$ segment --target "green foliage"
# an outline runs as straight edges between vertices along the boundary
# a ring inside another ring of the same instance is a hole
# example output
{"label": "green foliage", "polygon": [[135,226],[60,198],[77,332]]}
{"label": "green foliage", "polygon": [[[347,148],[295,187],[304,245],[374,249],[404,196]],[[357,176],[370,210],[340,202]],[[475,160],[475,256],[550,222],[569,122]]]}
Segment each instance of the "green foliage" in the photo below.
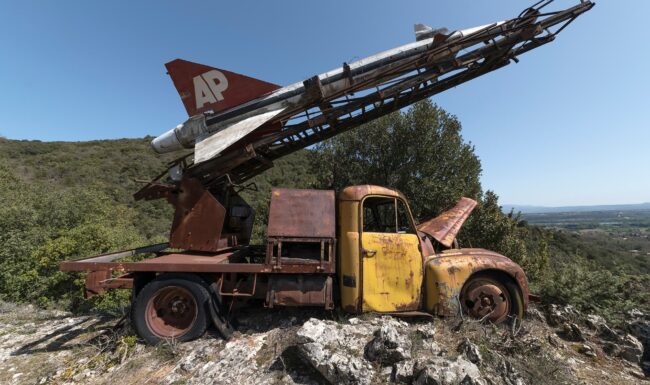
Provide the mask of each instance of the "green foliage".
{"label": "green foliage", "polygon": [[[55,302],[64,303],[75,309],[81,305],[83,278],[77,274],[62,273],[57,269],[60,261],[71,258],[77,258],[141,244],[145,239],[134,225],[137,214],[134,209],[116,202],[100,191],[92,188],[83,189],[71,188],[64,190],[48,189],[48,185],[40,183],[26,183],[18,179],[4,166],[0,166],[0,195],[5,203],[0,209],[0,259],[0,294],[4,299],[17,302],[27,301],[50,307]],[[106,296],[103,300],[94,300],[108,308],[114,305]]]}
{"label": "green foliage", "polygon": [[629,274],[619,269],[609,270],[579,255],[574,255],[571,261],[563,261],[556,264],[538,284],[543,300],[548,303],[571,304],[583,311],[599,314],[616,324],[625,320],[625,313],[634,308],[650,312],[650,275],[637,275]]}
{"label": "green foliage", "polygon": [[[142,185],[134,179],[147,180],[157,175],[173,157],[155,155],[148,144],[151,138],[71,143],[64,142],[15,141],[0,138],[0,219],[0,298],[11,302],[31,302],[44,307],[57,306],[75,310],[93,308],[115,311],[128,304],[129,292],[119,290],[111,291],[87,301],[83,299],[84,275],[58,272],[59,261],[161,242],[166,239],[172,216],[171,207],[163,200],[148,202],[134,202],[131,195]],[[271,186],[309,187],[313,182],[304,150],[277,162],[276,167],[254,179],[261,191],[246,196],[258,211],[258,240],[262,239]]]}

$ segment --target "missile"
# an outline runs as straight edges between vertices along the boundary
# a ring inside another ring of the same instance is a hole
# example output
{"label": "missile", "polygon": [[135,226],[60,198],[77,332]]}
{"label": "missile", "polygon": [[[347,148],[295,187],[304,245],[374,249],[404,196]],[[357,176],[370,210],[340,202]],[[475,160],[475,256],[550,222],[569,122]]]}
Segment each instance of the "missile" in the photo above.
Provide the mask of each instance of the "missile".
{"label": "missile", "polygon": [[[518,56],[552,41],[565,27],[594,6],[593,2],[585,0],[563,10],[548,12],[545,8],[555,0],[543,0],[522,11],[516,18],[452,32],[444,28],[432,28],[422,24],[415,24],[415,41],[341,66],[332,70],[284,87],[226,70],[177,59],[165,65],[189,115],[186,121],[157,137],[150,143],[157,154],[193,148],[194,152],[173,166],[177,175],[188,171],[208,182],[226,174],[240,181],[248,179],[260,172],[273,160],[301,148],[306,147],[381,116],[517,61]],[[183,170],[177,173],[181,162]]]}

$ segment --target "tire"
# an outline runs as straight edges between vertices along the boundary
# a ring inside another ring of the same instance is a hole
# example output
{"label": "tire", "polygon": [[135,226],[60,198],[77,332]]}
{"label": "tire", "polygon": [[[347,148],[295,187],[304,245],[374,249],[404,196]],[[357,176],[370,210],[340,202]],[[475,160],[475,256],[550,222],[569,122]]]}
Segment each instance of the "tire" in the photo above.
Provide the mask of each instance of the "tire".
{"label": "tire", "polygon": [[192,274],[164,274],[145,285],[138,294],[132,306],[131,316],[134,327],[138,335],[149,344],[155,345],[166,340],[174,340],[180,342],[190,341],[203,336],[209,324],[210,295],[202,280]]}
{"label": "tire", "polygon": [[510,277],[500,274],[478,273],[467,280],[461,292],[461,305],[463,308],[463,312],[473,318],[482,319],[497,324],[506,322],[510,323],[523,318],[523,301],[518,286],[514,283]]}

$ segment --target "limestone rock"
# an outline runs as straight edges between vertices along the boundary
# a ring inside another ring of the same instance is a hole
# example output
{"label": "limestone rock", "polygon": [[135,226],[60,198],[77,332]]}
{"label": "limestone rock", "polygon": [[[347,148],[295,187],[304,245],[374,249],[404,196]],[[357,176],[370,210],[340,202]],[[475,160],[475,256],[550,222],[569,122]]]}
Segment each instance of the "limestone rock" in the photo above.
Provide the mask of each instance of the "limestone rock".
{"label": "limestone rock", "polygon": [[597,356],[594,350],[590,345],[586,344],[582,344],[579,348],[578,351],[583,354],[590,357],[595,357]]}
{"label": "limestone rock", "polygon": [[618,357],[621,351],[621,347],[617,344],[613,342],[607,341],[602,341],[602,344],[601,344],[603,352],[608,355],[614,357]]}
{"label": "limestone rock", "polygon": [[412,344],[405,334],[400,333],[398,328],[402,325],[390,321],[385,323],[374,333],[375,337],[366,347],[366,356],[371,361],[379,362],[383,366],[389,366],[401,361],[406,360],[411,358],[411,350]]}
{"label": "limestone rock", "polygon": [[592,314],[590,314],[585,317],[585,324],[591,329],[596,331],[600,331],[603,326],[607,326],[604,318],[600,316]]}
{"label": "limestone rock", "polygon": [[411,360],[405,360],[397,363],[393,365],[392,377],[392,381],[402,384],[410,384],[413,379],[413,374],[415,362]]}
{"label": "limestone rock", "polygon": [[604,340],[614,342],[620,342],[621,340],[620,336],[613,330],[609,327],[607,325],[603,324],[604,325],[601,325],[599,329],[600,333],[599,332],[599,337]]}
{"label": "limestone rock", "polygon": [[623,342],[619,356],[624,359],[631,362],[636,363],[640,363],[643,352],[643,346],[641,342],[636,338],[629,334],[624,337]]}
{"label": "limestone rock", "polygon": [[456,360],[452,361],[444,358],[437,357],[418,365],[417,371],[413,384],[416,385],[486,385],[487,383],[481,374],[477,366],[460,355]]}
{"label": "limestone rock", "polygon": [[434,338],[436,333],[436,329],[433,325],[433,323],[429,323],[425,324],[421,324],[416,327],[416,332],[424,339],[432,339]]}
{"label": "limestone rock", "polygon": [[527,316],[536,320],[544,322],[545,320],[545,318],[541,311],[531,306],[532,307],[529,307],[526,313]]}
{"label": "limestone rock", "polygon": [[576,323],[564,323],[561,330],[557,334],[564,339],[569,341],[578,342],[584,342],[585,338],[581,330]]}
{"label": "limestone rock", "polygon": [[479,366],[481,365],[482,361],[482,357],[479,349],[477,345],[473,344],[469,339],[465,338],[462,343],[458,346],[457,351],[460,353],[471,362]]}
{"label": "limestone rock", "polygon": [[547,311],[547,321],[550,326],[556,327],[565,323],[573,323],[577,322],[580,317],[580,313],[571,305],[562,306],[556,305],[550,305]]}
{"label": "limestone rock", "polygon": [[518,371],[514,367],[509,361],[503,359],[499,368],[499,371],[503,380],[506,385],[526,385]]}
{"label": "limestone rock", "polygon": [[350,338],[355,332],[331,321],[324,321],[313,318],[306,322],[296,333],[298,340],[298,350],[303,358],[332,383],[343,384],[370,384],[372,380],[372,371],[369,363],[362,359],[358,347],[358,338]]}

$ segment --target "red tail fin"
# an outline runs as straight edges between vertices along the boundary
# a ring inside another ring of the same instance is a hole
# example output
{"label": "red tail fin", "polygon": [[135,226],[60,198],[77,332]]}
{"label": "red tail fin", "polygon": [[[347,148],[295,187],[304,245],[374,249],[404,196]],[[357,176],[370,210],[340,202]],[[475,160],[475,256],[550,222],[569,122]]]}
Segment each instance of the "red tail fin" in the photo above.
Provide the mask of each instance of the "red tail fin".
{"label": "red tail fin", "polygon": [[165,65],[189,115],[192,116],[208,110],[223,111],[241,104],[280,88],[280,86],[232,72],[200,64],[194,63],[180,59],[177,59],[165,64]]}

